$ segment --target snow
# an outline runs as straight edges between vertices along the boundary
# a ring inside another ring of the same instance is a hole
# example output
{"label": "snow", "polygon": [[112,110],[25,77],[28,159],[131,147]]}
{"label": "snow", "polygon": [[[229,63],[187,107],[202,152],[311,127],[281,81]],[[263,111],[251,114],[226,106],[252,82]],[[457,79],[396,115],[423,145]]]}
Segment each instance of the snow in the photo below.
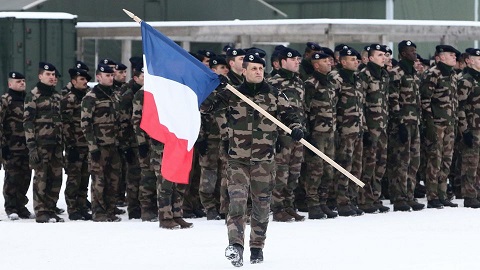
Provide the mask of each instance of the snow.
{"label": "snow", "polygon": [[[376,214],[357,217],[341,217],[325,220],[307,220],[303,222],[284,223],[270,222],[264,252],[265,260],[263,264],[250,265],[248,243],[249,230],[247,226],[243,269],[420,269],[458,269],[477,268],[478,245],[480,241],[480,210],[464,208],[462,200],[456,200],[460,208],[428,209],[418,212]],[[31,220],[10,221],[3,208],[4,198],[0,195],[0,269],[145,269],[235,269],[223,255],[228,244],[226,227],[223,221],[208,221],[204,218],[187,220],[194,223],[194,228],[182,230],[168,230],[160,229],[157,222],[142,222],[138,220],[129,220],[126,214],[122,215],[122,221],[115,223],[96,223],[89,221],[69,221],[67,214],[59,215],[65,219],[65,223],[38,224]],[[58,206],[66,209],[62,188]],[[3,169],[0,173],[0,183],[3,187]],[[33,211],[31,199],[27,207]],[[31,188],[27,196],[32,197]]]}

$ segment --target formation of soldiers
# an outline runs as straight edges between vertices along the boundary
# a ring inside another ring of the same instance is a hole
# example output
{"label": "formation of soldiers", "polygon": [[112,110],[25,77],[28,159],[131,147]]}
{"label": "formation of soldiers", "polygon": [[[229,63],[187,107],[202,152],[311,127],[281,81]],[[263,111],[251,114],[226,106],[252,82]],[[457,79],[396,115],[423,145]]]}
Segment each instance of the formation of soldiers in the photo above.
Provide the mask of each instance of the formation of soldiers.
{"label": "formation of soldiers", "polygon": [[[65,195],[69,220],[120,221],[126,205],[129,219],[159,221],[160,227],[169,229],[193,227],[182,218],[205,217],[209,220],[226,219],[229,239],[226,255],[236,267],[243,265],[244,231],[247,223],[253,228],[250,238],[251,263],[263,262],[263,249],[270,211],[275,222],[303,221],[305,217],[296,211],[307,212],[309,220],[388,212],[391,208],[382,204],[388,198],[396,211],[420,211],[426,207],[415,198],[427,197],[427,208],[459,207],[450,200],[455,196],[464,199],[464,207],[480,208],[478,175],[480,154],[480,49],[468,48],[463,54],[450,45],[437,45],[433,59],[423,59],[417,54],[415,42],[404,40],[398,44],[398,61],[394,59],[390,47],[372,43],[360,52],[342,43],[333,50],[308,41],[303,55],[292,48],[277,46],[270,57],[272,72],[265,72],[265,51],[258,48],[239,49],[226,46],[221,55],[205,49],[191,54],[219,75],[221,83],[201,106],[202,126],[195,148],[195,157],[189,185],[178,185],[163,179],[160,173],[163,145],[149,137],[140,127],[143,103],[143,60],[138,57],[131,57],[133,79],[126,82],[127,66],[108,59],[102,59],[96,69],[96,86],[91,89],[87,84],[92,78],[86,65],[79,60],[68,72],[72,80],[59,92],[56,88],[58,71],[51,63],[39,62],[38,82],[33,89],[27,90],[24,76],[18,72],[9,72],[8,90],[1,98],[0,117],[1,159],[6,172],[4,184],[5,210],[10,219],[33,218],[39,223],[64,221],[57,204],[62,183],[62,167],[67,175]],[[289,135],[226,88],[228,83],[293,129]],[[300,139],[305,139],[366,184],[361,188],[301,144]],[[26,208],[32,170],[34,170],[33,191],[34,214]],[[91,203],[87,201],[90,179]]]}

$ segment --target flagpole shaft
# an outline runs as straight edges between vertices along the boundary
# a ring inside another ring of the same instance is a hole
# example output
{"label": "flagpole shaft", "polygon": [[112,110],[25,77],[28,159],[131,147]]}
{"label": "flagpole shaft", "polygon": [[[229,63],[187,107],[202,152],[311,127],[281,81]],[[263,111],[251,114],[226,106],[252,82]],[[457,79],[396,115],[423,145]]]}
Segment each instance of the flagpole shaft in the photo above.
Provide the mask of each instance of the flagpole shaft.
{"label": "flagpole shaft", "polygon": [[[365,184],[326,155],[303,138],[299,141],[309,149],[342,173],[346,176],[351,180],[361,187],[364,187]],[[285,125],[276,118],[255,103],[250,99],[241,93],[239,91],[229,84],[225,87],[232,92],[244,101],[270,120],[289,134],[293,131]]]}

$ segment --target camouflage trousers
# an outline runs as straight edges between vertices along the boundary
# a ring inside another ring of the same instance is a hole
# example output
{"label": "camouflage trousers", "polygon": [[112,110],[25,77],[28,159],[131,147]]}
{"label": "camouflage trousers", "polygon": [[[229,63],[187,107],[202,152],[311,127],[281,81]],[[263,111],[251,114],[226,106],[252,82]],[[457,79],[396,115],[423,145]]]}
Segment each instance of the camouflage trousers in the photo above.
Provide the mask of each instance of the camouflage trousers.
{"label": "camouflage trousers", "polygon": [[183,200],[183,204],[182,209],[185,211],[192,211],[200,209],[203,207],[200,200],[199,191],[201,168],[199,164],[199,156],[198,151],[194,151],[193,161],[192,168],[190,175],[189,183],[186,185],[186,189]]}
{"label": "camouflage trousers", "polygon": [[227,186],[227,164],[228,160],[226,152],[223,143],[220,143],[220,152],[219,150],[220,163],[221,167],[220,168],[221,181],[220,186],[220,206],[219,213],[223,214],[227,214],[228,213],[229,205],[229,198]]}
{"label": "camouflage trousers", "polygon": [[[349,135],[338,136],[338,141],[335,152],[336,161],[339,165],[359,179],[361,175],[362,169],[363,142],[361,137],[357,134],[349,134]],[[356,201],[358,194],[358,186],[354,183],[349,183],[350,179],[339,171],[336,169],[334,184],[336,192],[337,205],[345,205]]]}
{"label": "camouflage trousers", "polygon": [[113,145],[109,146],[99,146],[100,153],[101,153],[99,162],[95,162],[90,159],[90,171],[92,179],[91,186],[92,209],[93,217],[94,219],[113,216],[116,202],[115,196],[118,191],[118,183],[120,179],[121,163],[117,147]]}
{"label": "camouflage trousers", "polygon": [[141,177],[139,187],[139,199],[141,207],[141,211],[142,215],[149,213],[158,213],[157,198],[157,177],[155,173],[155,170],[151,164],[150,159],[150,154],[152,151],[151,149],[149,155],[145,158],[139,157],[139,162],[141,170]]}
{"label": "camouflage trousers", "polygon": [[[118,185],[117,190],[116,198],[116,202],[126,202],[126,195],[127,175],[127,163],[124,156],[120,154],[119,159],[120,157],[120,172]],[[118,150],[118,154],[119,153],[123,152],[119,149]]]}
{"label": "camouflage trousers", "polygon": [[218,181],[218,177],[221,172],[219,156],[220,146],[220,138],[208,138],[207,142],[208,146],[208,149],[205,155],[199,155],[199,164],[201,168],[200,182],[199,189],[199,194],[201,202],[204,208],[208,210],[209,209],[216,208],[219,203],[219,199],[215,197],[214,192]]}
{"label": "camouflage trousers", "polygon": [[362,177],[361,179],[366,185],[359,191],[358,204],[372,204],[378,201],[381,195],[382,187],[381,182],[386,170],[387,156],[387,137],[386,130],[371,130],[369,131],[374,138],[371,146],[363,145],[363,150]]}
{"label": "camouflage trousers", "polygon": [[480,192],[479,188],[480,168],[480,130],[471,130],[473,137],[473,145],[471,148],[465,145],[462,140],[461,147],[462,149],[461,154],[462,154],[461,158],[462,162],[461,167],[462,174],[461,175],[461,191],[464,198],[479,198]]}
{"label": "camouflage trousers", "polygon": [[447,187],[447,180],[452,160],[454,141],[454,129],[453,125],[435,125],[436,141],[433,142],[426,139],[426,178],[427,198],[428,200],[439,199],[446,199],[447,197],[446,193]]}
{"label": "camouflage trousers", "polygon": [[407,142],[403,143],[400,141],[398,133],[398,127],[394,127],[389,134],[388,147],[388,161],[387,171],[390,187],[390,197],[393,202],[410,201],[414,201],[414,193],[416,182],[416,177],[420,162],[420,140],[419,125],[405,125],[408,132],[408,138]]}
{"label": "camouflage trousers", "polygon": [[11,156],[7,159],[6,159],[4,164],[5,174],[3,190],[5,211],[7,214],[24,212],[26,210],[26,206],[29,200],[26,195],[30,185],[31,179],[32,171],[29,167],[28,151],[15,151],[11,150]]}
{"label": "camouflage trousers", "polygon": [[188,185],[183,185],[174,183],[163,178],[161,174],[161,169],[163,153],[163,147],[153,147],[150,152],[150,162],[153,169],[155,173],[157,180],[157,192],[158,216],[160,220],[166,220],[184,216],[182,208],[184,195]]}
{"label": "camouflage trousers", "polygon": [[[66,162],[65,170],[67,177],[66,185],[64,194],[67,205],[67,210],[69,214],[82,211],[87,208],[86,201],[87,201],[89,180],[90,175],[88,169],[88,147],[77,147],[79,154],[79,160],[72,162]],[[69,153],[68,149],[66,151],[66,157]]]}
{"label": "camouflage trousers", "polygon": [[[307,202],[308,207],[312,207],[326,204],[329,195],[329,191],[333,184],[333,167],[330,165],[319,156],[310,150],[306,149],[305,159],[306,163],[306,171],[305,186]],[[312,134],[312,139],[319,150],[329,157],[333,159],[335,154],[334,133],[316,133]]]}
{"label": "camouflage trousers", "polygon": [[263,248],[264,246],[269,219],[270,204],[272,192],[275,182],[275,161],[251,162],[245,162],[229,159],[227,166],[227,184],[230,201],[229,210],[227,217],[227,224],[229,244],[239,244],[244,246],[244,235],[246,224],[247,200],[250,193],[252,201],[251,228],[249,247],[253,248]]}
{"label": "camouflage trousers", "polygon": [[141,170],[138,157],[139,156],[138,147],[131,147],[134,154],[131,164],[127,162],[126,190],[127,209],[128,213],[141,212],[139,197],[140,184],[141,178]]}
{"label": "camouflage trousers", "polygon": [[280,211],[285,208],[294,208],[294,190],[298,184],[298,179],[300,175],[301,167],[304,157],[304,146],[299,142],[293,141],[291,137],[286,135],[280,135],[278,138],[283,146],[280,152],[277,152],[275,156],[276,168],[276,172],[275,187],[272,194],[272,202],[271,207],[274,212]]}
{"label": "camouflage trousers", "polygon": [[44,214],[54,214],[55,212],[56,204],[58,200],[62,182],[63,154],[62,147],[59,145],[49,145],[45,146],[38,146],[37,149],[41,162],[39,168],[35,169],[33,184],[33,194],[34,210],[37,217]]}

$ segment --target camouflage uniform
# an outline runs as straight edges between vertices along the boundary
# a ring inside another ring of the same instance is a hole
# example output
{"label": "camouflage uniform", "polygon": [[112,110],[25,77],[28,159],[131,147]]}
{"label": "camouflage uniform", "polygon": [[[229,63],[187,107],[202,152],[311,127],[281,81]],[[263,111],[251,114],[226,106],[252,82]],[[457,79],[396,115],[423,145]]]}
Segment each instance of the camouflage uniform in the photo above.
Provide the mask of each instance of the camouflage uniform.
{"label": "camouflage uniform", "polygon": [[364,132],[362,180],[366,185],[360,190],[358,203],[360,208],[379,203],[379,199],[381,194],[381,182],[386,170],[387,154],[387,138],[388,108],[388,88],[389,76],[386,70],[372,62],[369,62],[364,69],[359,72],[359,76],[365,96],[364,113],[366,124]]}
{"label": "camouflage uniform", "polygon": [[[67,179],[65,191],[65,197],[68,209],[67,210],[69,214],[87,212],[87,198],[89,179],[90,175],[88,171],[88,145],[81,127],[81,103],[83,98],[86,94],[87,90],[80,90],[72,87],[68,93],[62,98],[62,114],[64,122],[63,130],[64,134],[66,155],[67,157],[65,171],[67,175]],[[77,157],[73,156],[78,153]]]}
{"label": "camouflage uniform", "polygon": [[438,62],[437,65],[427,70],[424,75],[420,88],[422,107],[422,116],[426,129],[426,138],[425,142],[426,146],[426,175],[427,197],[429,201],[438,199],[442,200],[446,200],[447,178],[452,160],[454,137],[454,126],[456,121],[457,95],[457,76],[451,68],[442,62]]}
{"label": "camouflage uniform", "polygon": [[[108,86],[97,85],[82,99],[81,126],[88,144],[90,156],[90,162],[89,167],[92,178],[91,192],[92,196],[92,209],[94,221],[107,221],[116,218],[114,214],[115,202],[115,196],[117,192],[120,173],[120,160],[118,152],[119,120],[118,112],[119,106],[119,96]],[[98,154],[98,150],[100,154],[99,161],[92,160],[92,155]]]}
{"label": "camouflage uniform", "polygon": [[44,217],[51,217],[55,215],[55,210],[58,199],[62,181],[63,155],[62,132],[61,105],[61,94],[56,91],[54,87],[38,82],[35,88],[28,92],[25,99],[24,110],[24,127],[27,147],[29,151],[29,157],[36,151],[40,160],[38,164],[31,163],[30,166],[35,170],[35,174],[33,182],[33,189],[34,209],[38,220]]}
{"label": "camouflage uniform", "polygon": [[[355,177],[360,178],[363,147],[362,135],[365,122],[363,111],[364,97],[359,80],[356,74],[352,71],[340,68],[329,73],[329,78],[334,86],[337,99],[337,105],[336,109],[337,115],[336,120],[337,128],[336,147],[335,152],[336,162],[346,170],[352,173]],[[338,206],[348,206],[355,202],[358,188],[354,184],[350,184],[348,178],[340,172],[336,170],[336,177],[337,181],[334,184],[336,188],[336,199]]]}
{"label": "camouflage uniform", "polygon": [[[272,212],[277,213],[285,211],[290,212],[294,209],[294,195],[293,191],[298,184],[298,179],[300,175],[301,165],[303,161],[304,157],[303,145],[299,142],[294,141],[284,130],[279,132],[278,143],[281,150],[277,152],[275,156],[276,166],[276,170],[275,189],[273,190],[272,205]],[[304,84],[298,75],[284,69],[280,69],[278,74],[267,81],[288,97],[289,104],[298,116],[299,120],[302,124],[306,124],[305,113],[305,93]]]}
{"label": "camouflage uniform", "polygon": [[311,77],[314,72],[314,68],[310,60],[308,59],[303,58],[301,62],[299,70],[299,74],[300,78],[304,81]]}
{"label": "camouflage uniform", "polygon": [[479,163],[480,161],[480,87],[480,72],[477,71],[471,68],[466,68],[466,70],[459,79],[458,84],[458,97],[459,107],[458,116],[458,131],[461,136],[467,133],[471,133],[472,139],[472,146],[466,145],[464,138],[461,145],[462,151],[461,175],[462,195],[465,199],[480,199],[479,181],[480,169]]}
{"label": "camouflage uniform", "polygon": [[[127,177],[128,173],[127,168],[127,162],[124,155],[121,153],[123,152],[120,148],[117,150],[120,155],[119,157],[120,159],[120,179],[118,185],[116,197],[116,204],[119,206],[125,206],[127,205],[126,198],[126,193]],[[120,97],[122,96],[124,92],[129,88],[127,87],[121,87],[126,83],[124,83],[114,80],[113,85],[113,91]]]}
{"label": "camouflage uniform", "polygon": [[121,138],[120,142],[121,154],[125,160],[127,166],[126,170],[127,174],[126,179],[127,202],[128,206],[127,209],[129,218],[141,218],[141,210],[139,198],[139,194],[141,174],[141,170],[138,157],[138,146],[133,129],[132,122],[132,103],[135,93],[142,87],[132,80],[127,83],[122,85],[119,91],[122,92],[120,104],[120,118]]}
{"label": "camouflage uniform", "polygon": [[[309,141],[327,156],[334,159],[335,153],[334,137],[336,129],[336,108],[337,100],[334,87],[327,79],[327,75],[324,75],[318,72],[314,72],[312,77],[305,81],[306,101],[308,116],[308,125],[310,132],[310,136]],[[333,167],[313,152],[308,150],[305,156],[306,164],[306,172],[305,187],[308,207],[310,208],[321,205],[325,205],[328,198],[328,193],[333,184]]]}
{"label": "camouflage uniform", "polygon": [[15,91],[10,89],[1,97],[0,114],[0,140],[3,154],[2,158],[5,171],[5,176],[4,180],[3,193],[5,201],[5,212],[9,215],[16,212],[20,217],[29,217],[29,212],[26,206],[28,199],[26,195],[30,185],[31,177],[31,172],[28,161],[28,150],[25,143],[26,142],[23,124],[24,107],[24,103],[26,92]]}
{"label": "camouflage uniform", "polygon": [[139,199],[141,207],[141,216],[142,220],[149,220],[153,219],[152,216],[158,216],[157,197],[157,180],[154,169],[150,162],[150,157],[151,139],[140,127],[141,120],[143,109],[143,104],[144,90],[140,89],[135,94],[133,100],[133,104],[132,123],[139,149],[144,148],[148,149],[147,156],[142,156],[142,151],[139,151],[139,162],[141,170],[141,178],[139,188]]}
{"label": "camouflage uniform", "polygon": [[[421,118],[421,107],[419,87],[420,85],[420,80],[413,66],[414,64],[401,59],[398,66],[395,66],[390,73],[389,96],[389,120],[388,161],[387,172],[390,185],[390,197],[394,203],[403,202],[410,202],[414,201],[414,191],[416,184],[416,176],[420,162],[420,131],[419,127]],[[400,125],[408,132],[405,135],[400,135],[399,130]],[[405,136],[408,139],[401,138],[401,136]]]}

